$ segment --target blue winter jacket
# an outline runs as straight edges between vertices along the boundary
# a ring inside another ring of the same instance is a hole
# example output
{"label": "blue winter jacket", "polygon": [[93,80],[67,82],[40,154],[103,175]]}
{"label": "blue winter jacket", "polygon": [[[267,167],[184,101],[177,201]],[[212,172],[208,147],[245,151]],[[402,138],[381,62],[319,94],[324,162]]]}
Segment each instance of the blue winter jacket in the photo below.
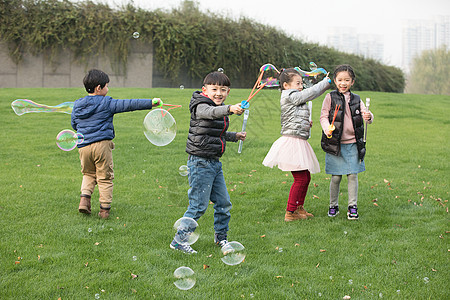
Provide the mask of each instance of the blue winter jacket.
{"label": "blue winter jacket", "polygon": [[99,141],[106,140],[112,140],[115,136],[113,122],[113,118],[114,114],[119,113],[137,110],[152,109],[152,99],[114,99],[109,96],[101,96],[97,95],[93,96],[88,95],[86,97],[76,100],[74,104],[71,116],[71,125],[76,132],[83,134],[84,138],[83,142],[77,145],[80,148]]}

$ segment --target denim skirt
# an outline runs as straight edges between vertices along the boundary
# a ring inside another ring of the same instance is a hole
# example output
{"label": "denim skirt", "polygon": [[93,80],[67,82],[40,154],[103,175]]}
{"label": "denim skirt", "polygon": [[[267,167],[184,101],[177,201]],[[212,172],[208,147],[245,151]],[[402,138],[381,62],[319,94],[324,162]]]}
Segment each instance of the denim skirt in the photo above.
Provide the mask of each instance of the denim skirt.
{"label": "denim skirt", "polygon": [[341,149],[340,154],[336,156],[332,154],[326,153],[325,162],[326,163],[325,170],[326,174],[337,175],[341,175],[354,174],[359,173],[365,171],[365,165],[364,161],[360,161],[359,157],[356,142],[351,144],[341,144]]}

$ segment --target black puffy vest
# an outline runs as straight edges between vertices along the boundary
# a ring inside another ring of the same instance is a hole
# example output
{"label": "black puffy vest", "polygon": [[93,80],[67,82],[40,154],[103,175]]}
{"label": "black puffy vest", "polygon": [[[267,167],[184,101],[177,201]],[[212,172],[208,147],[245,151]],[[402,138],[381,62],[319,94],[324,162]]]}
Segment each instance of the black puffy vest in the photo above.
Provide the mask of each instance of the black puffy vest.
{"label": "black puffy vest", "polygon": [[[331,106],[329,114],[329,121],[331,125],[335,110],[336,105],[341,105],[334,121],[335,128],[331,138],[328,138],[324,132],[322,132],[321,147],[326,152],[335,155],[339,155],[340,151],[340,144],[343,127],[345,111],[345,100],[344,95],[335,90],[330,93],[331,99]],[[349,103],[353,126],[355,133],[357,147],[360,161],[363,161],[366,153],[365,144],[363,139],[364,133],[364,124],[361,112],[359,95],[350,93],[350,99]]]}
{"label": "black puffy vest", "polygon": [[212,120],[206,119],[197,119],[196,114],[196,109],[199,104],[207,104],[211,106],[218,106],[210,99],[202,95],[198,91],[193,94],[189,107],[191,114],[190,125],[186,148],[186,153],[206,158],[218,158],[222,156],[225,151],[226,145],[225,137],[229,124],[229,120],[227,116]]}

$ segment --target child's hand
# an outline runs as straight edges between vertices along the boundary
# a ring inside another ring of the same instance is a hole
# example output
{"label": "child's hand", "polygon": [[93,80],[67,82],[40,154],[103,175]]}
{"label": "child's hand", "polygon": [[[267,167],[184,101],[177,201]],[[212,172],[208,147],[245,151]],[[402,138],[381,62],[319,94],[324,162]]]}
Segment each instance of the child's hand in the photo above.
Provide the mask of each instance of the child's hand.
{"label": "child's hand", "polygon": [[153,98],[152,101],[152,107],[161,107],[163,104],[162,100],[159,98]]}
{"label": "child's hand", "polygon": [[238,140],[242,140],[243,142],[246,138],[246,132],[237,132],[236,135],[236,139]]}
{"label": "child's hand", "polygon": [[371,119],[371,115],[370,111],[364,111],[363,114],[363,118],[365,121],[369,121]]}
{"label": "child's hand", "polygon": [[237,103],[239,104],[231,105],[230,106],[230,112],[235,113],[233,114],[241,115],[244,111],[245,110],[241,108],[241,103]]}

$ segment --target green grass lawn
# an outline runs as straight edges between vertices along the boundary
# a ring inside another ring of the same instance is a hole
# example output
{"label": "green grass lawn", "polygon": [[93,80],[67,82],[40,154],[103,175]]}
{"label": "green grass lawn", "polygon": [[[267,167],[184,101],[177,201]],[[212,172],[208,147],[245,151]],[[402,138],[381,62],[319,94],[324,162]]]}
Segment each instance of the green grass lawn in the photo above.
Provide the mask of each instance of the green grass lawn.
{"label": "green grass lawn", "polygon": [[[143,135],[142,123],[147,111],[118,114],[115,118],[116,148],[113,153],[115,166],[114,197],[110,220],[98,219],[98,192],[93,194],[93,215],[87,216],[77,213],[81,177],[77,150],[65,152],[56,147],[55,137],[62,129],[70,129],[70,115],[58,113],[33,113],[17,116],[9,106],[14,99],[24,98],[52,106],[85,96],[84,89],[0,89],[0,155],[1,159],[0,236],[0,299],[94,299],[97,293],[101,299],[175,299],[242,299],[341,299],[348,294],[353,299],[449,299],[450,295],[448,203],[450,178],[449,165],[450,97],[444,96],[393,94],[372,92],[356,92],[363,98],[370,97],[375,120],[368,128],[366,172],[359,174],[359,221],[350,221],[346,219],[347,179],[342,180],[340,202],[341,214],[334,218],[327,217],[330,175],[325,174],[324,153],[321,149],[319,117],[323,96],[313,101],[313,130],[310,142],[320,162],[322,173],[313,174],[305,206],[316,218],[297,222],[284,222],[285,209],[292,178],[291,174],[262,166],[261,162],[273,142],[279,137],[280,126],[279,91],[265,89],[252,100],[246,140],[241,154],[237,153],[237,144],[229,143],[222,161],[226,180],[233,205],[229,239],[241,242],[246,248],[246,260],[236,267],[222,264],[220,250],[213,242],[213,207],[199,220],[199,239],[193,246],[198,255],[189,255],[168,249],[174,234],[173,223],[184,214],[187,204],[188,180],[178,174],[178,168],[186,163],[185,145],[190,117],[188,107],[192,89],[122,89],[111,86],[109,95],[115,98],[161,98],[167,103],[184,105],[171,111],[179,128],[175,140],[165,147],[155,147]],[[187,266],[195,271],[197,283],[190,291],[178,290],[173,284],[173,271],[181,266]],[[227,103],[238,103],[249,95],[249,90],[232,89]],[[230,131],[239,131],[242,125],[242,117],[232,115]]]}

